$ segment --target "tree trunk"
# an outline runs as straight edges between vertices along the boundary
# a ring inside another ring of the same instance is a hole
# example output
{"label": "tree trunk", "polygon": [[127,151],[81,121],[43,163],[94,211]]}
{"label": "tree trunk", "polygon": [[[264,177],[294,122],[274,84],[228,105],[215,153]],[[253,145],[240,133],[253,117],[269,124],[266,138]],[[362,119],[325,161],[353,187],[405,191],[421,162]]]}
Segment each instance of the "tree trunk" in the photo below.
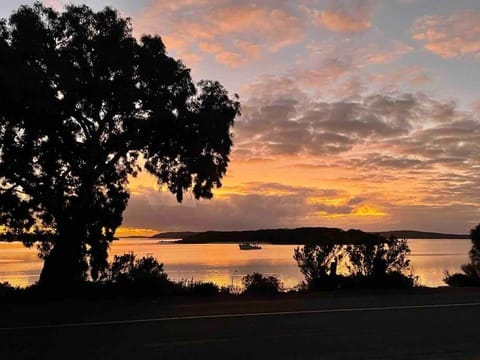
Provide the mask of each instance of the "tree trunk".
{"label": "tree trunk", "polygon": [[77,287],[85,280],[87,267],[85,258],[85,254],[83,250],[84,243],[79,234],[70,233],[60,237],[58,242],[54,246],[50,253],[46,258],[40,275],[39,284],[40,286],[58,290],[67,288],[70,289]]}

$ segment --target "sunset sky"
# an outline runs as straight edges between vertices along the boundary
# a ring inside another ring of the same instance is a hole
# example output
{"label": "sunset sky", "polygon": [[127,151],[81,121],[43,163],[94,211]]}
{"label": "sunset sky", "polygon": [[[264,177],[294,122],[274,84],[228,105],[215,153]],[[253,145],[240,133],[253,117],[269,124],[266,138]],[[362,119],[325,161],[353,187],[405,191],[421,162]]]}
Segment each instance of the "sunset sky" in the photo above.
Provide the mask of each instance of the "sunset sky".
{"label": "sunset sky", "polygon": [[[148,234],[158,231],[185,230],[230,230],[308,226],[331,226],[369,230],[410,229],[465,233],[480,221],[480,0],[308,0],[296,1],[268,0],[255,2],[236,0],[83,0],[72,3],[85,3],[98,10],[109,4],[131,18],[135,35],[157,33],[164,39],[170,55],[182,59],[192,70],[193,79],[218,79],[230,92],[239,94],[243,112],[234,129],[234,147],[228,172],[222,188],[216,191],[213,200],[194,201],[189,195],[178,205],[174,197],[159,187],[146,173],[131,181],[131,197],[119,235]],[[33,1],[1,0],[0,17],[6,17],[21,4]],[[45,4],[61,9],[67,1],[51,0]]]}

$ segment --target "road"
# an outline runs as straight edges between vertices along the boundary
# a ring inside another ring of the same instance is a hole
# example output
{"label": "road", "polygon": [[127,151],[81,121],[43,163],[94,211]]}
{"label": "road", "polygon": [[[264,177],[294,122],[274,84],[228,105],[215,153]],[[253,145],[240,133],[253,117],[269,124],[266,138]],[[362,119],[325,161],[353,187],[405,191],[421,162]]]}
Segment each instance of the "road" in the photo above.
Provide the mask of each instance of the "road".
{"label": "road", "polygon": [[480,359],[480,291],[463,294],[437,293],[410,295],[327,297],[300,297],[278,301],[274,299],[235,301],[220,306],[210,303],[174,306],[149,305],[137,309],[136,317],[129,307],[106,315],[102,308],[94,315],[93,306],[89,316],[62,322],[57,319],[48,322],[46,314],[39,314],[36,319],[24,319],[12,322],[12,311],[7,309],[10,315],[0,312],[6,321],[0,323],[0,359],[52,359],[56,358],[79,359],[274,359]]}

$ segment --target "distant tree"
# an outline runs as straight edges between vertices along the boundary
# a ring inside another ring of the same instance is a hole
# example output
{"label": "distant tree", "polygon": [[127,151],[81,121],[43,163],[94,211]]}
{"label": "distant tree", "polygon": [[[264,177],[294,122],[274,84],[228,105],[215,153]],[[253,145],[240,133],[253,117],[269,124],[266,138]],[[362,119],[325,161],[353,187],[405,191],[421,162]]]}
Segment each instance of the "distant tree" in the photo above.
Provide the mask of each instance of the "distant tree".
{"label": "distant tree", "polygon": [[264,276],[263,274],[254,272],[243,277],[242,281],[245,288],[244,293],[248,294],[269,295],[276,294],[282,289],[282,285],[280,281],[277,277],[273,276]]}
{"label": "distant tree", "polygon": [[152,175],[181,201],[185,191],[191,191],[196,199],[212,197],[212,188],[221,186],[221,180],[226,172],[232,143],[231,128],[240,106],[218,82],[204,81],[195,86],[190,76],[190,71],[183,63],[168,56],[161,37],[144,35],[139,41],[133,37],[129,19],[121,17],[110,7],[96,13],[87,6],[67,6],[63,12],[58,12],[37,2],[32,6],[21,6],[9,19],[0,21],[0,92],[2,99],[0,110],[0,226],[19,238],[43,239],[42,251],[45,261],[39,284],[52,286],[81,283],[86,277],[90,268],[92,279],[99,278],[107,266],[107,251],[129,200],[128,180],[143,168]]}
{"label": "distant tree", "polygon": [[399,239],[391,235],[386,241],[378,243],[366,242],[361,244],[351,245],[347,246],[346,250],[348,257],[348,267],[352,275],[367,277],[381,277],[388,273],[396,272],[403,273],[409,269],[410,261],[408,258],[410,251],[406,239]]}
{"label": "distant tree", "polygon": [[473,229],[471,231],[470,235],[471,239],[472,247],[469,253],[470,262],[461,266],[463,273],[450,274],[447,272],[444,280],[448,285],[455,286],[480,286],[480,224]]}
{"label": "distant tree", "polygon": [[302,248],[298,247],[294,250],[294,258],[307,283],[308,288],[312,290],[320,288],[330,287],[333,285],[330,277],[337,274],[330,274],[333,262],[336,264],[343,259],[342,246],[333,244],[320,244],[312,243],[304,246]]}

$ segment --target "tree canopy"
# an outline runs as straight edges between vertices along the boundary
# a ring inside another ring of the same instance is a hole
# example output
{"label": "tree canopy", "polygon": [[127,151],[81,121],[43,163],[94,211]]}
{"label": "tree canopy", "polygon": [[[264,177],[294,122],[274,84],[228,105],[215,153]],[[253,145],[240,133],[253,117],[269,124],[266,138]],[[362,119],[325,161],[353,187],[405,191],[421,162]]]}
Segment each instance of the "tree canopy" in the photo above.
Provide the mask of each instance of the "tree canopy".
{"label": "tree canopy", "polygon": [[193,82],[189,70],[182,62],[167,55],[165,46],[160,37],[145,35],[138,40],[133,36],[130,21],[109,7],[97,12],[86,6],[68,6],[60,13],[37,2],[33,6],[21,6],[9,19],[0,21],[0,92],[2,99],[0,110],[0,223],[6,231],[19,237],[41,239],[45,263],[39,282],[47,284],[83,281],[90,268],[93,279],[98,279],[106,265],[108,246],[121,222],[129,197],[128,184],[129,176],[135,176],[143,169],[152,174],[181,202],[185,191],[191,191],[196,199],[212,197],[212,188],[219,187],[227,169],[232,142],[231,128],[239,111],[237,96],[231,97],[218,81]]}

